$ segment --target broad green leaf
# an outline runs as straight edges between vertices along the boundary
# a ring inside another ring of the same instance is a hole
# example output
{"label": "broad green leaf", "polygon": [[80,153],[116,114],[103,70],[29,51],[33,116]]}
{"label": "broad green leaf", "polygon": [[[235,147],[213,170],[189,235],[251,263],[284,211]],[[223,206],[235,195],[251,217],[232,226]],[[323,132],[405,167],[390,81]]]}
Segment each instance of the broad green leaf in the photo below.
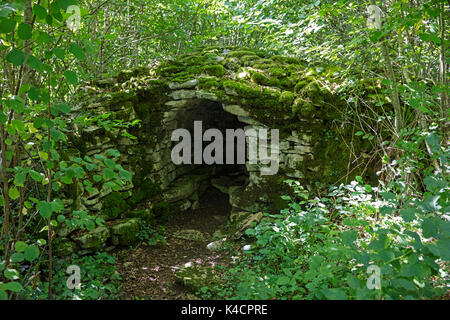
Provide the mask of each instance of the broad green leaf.
{"label": "broad green leaf", "polygon": [[20,193],[17,188],[10,188],[8,194],[9,192],[9,197],[13,200],[15,200],[19,198],[20,194]]}
{"label": "broad green leaf", "polygon": [[104,176],[105,180],[108,180],[116,177],[116,173],[110,168],[106,168],[104,171]]}
{"label": "broad green leaf", "polygon": [[33,170],[30,170],[30,175],[33,180],[37,182],[41,182],[42,181],[44,177],[43,174],[40,173]]}
{"label": "broad green leaf", "polygon": [[59,59],[63,60],[65,57],[66,51],[61,48],[54,48],[53,51],[54,55]]}
{"label": "broad green leaf", "polygon": [[22,253],[15,253],[11,255],[11,262],[15,263],[19,263],[23,261],[24,259],[24,254]]}
{"label": "broad green leaf", "polygon": [[33,13],[40,19],[45,19],[47,16],[47,10],[45,8],[38,4],[34,4],[33,7]]}
{"label": "broad green leaf", "polygon": [[39,257],[39,250],[36,246],[32,245],[32,246],[27,247],[24,252],[25,259],[29,261],[30,262],[34,261],[35,259]]}
{"label": "broad green leaf", "polygon": [[76,73],[70,70],[68,70],[64,72],[65,77],[70,84],[75,85],[78,83],[78,78]]}
{"label": "broad green leaf", "polygon": [[44,201],[42,201],[38,204],[37,209],[39,210],[40,214],[43,218],[48,218],[51,216],[52,212],[52,207],[51,203]]}
{"label": "broad green leaf", "polygon": [[65,114],[66,114],[70,113],[71,109],[67,104],[60,104],[56,106],[59,111]]}
{"label": "broad green leaf", "polygon": [[20,283],[16,282],[8,282],[3,285],[3,288],[9,291],[17,293],[18,292],[22,290],[22,285]]}
{"label": "broad green leaf", "polygon": [[20,278],[20,274],[17,270],[13,269],[6,269],[4,272],[4,276],[8,279],[12,280],[16,280]]}
{"label": "broad green leaf", "polygon": [[16,252],[23,252],[28,246],[25,242],[19,241],[15,243],[14,248]]}
{"label": "broad green leaf", "polygon": [[323,289],[322,292],[328,300],[347,300],[348,298],[344,290],[342,289],[337,288],[333,288],[331,289]]}
{"label": "broad green leaf", "polygon": [[39,100],[40,96],[40,89],[36,88],[37,87],[31,87],[29,91],[28,92],[28,98],[35,101]]}
{"label": "broad green leaf", "polygon": [[357,232],[353,230],[349,230],[341,233],[340,236],[344,244],[348,245],[349,246],[353,245],[354,242],[357,238]]}
{"label": "broad green leaf", "polygon": [[0,33],[6,33],[4,34],[10,33],[13,31],[14,31],[16,25],[16,21],[12,19],[4,19],[4,20],[0,22]]}
{"label": "broad green leaf", "polygon": [[82,61],[86,58],[85,57],[84,51],[82,47],[75,43],[71,43],[69,46],[69,51],[73,54],[78,61]]}
{"label": "broad green leaf", "polygon": [[107,155],[109,156],[116,157],[120,156],[120,152],[118,150],[114,149],[110,149],[107,151]]}
{"label": "broad green leaf", "polygon": [[16,174],[15,173],[14,181],[14,185],[17,186],[23,187],[26,180],[27,173],[25,172],[21,172]]}
{"label": "broad green leaf", "polygon": [[27,64],[34,70],[41,72],[43,71],[43,65],[41,60],[31,55],[30,55],[27,60]]}
{"label": "broad green leaf", "polygon": [[14,49],[10,51],[6,57],[6,60],[16,66],[20,66],[25,60],[25,55],[22,51],[17,49]]}
{"label": "broad green leaf", "polygon": [[18,37],[24,40],[28,40],[32,38],[32,28],[29,24],[21,23],[20,22],[18,29]]}
{"label": "broad green leaf", "polygon": [[286,285],[290,282],[290,278],[286,276],[282,276],[277,279],[277,284],[280,285]]}

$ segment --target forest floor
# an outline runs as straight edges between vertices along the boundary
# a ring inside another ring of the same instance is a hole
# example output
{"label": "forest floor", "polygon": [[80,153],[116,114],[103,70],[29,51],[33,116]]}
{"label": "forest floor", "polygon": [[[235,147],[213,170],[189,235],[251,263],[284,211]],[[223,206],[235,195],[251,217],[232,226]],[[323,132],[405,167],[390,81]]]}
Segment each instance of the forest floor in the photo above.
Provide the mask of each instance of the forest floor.
{"label": "forest floor", "polygon": [[[120,299],[134,300],[139,299],[164,300],[191,299],[196,298],[186,288],[175,281],[175,272],[189,262],[196,264],[215,266],[219,264],[227,264],[227,257],[222,256],[216,252],[209,251],[206,247],[212,240],[214,232],[218,230],[227,221],[231,208],[228,202],[228,196],[211,187],[200,200],[200,208],[171,215],[165,225],[165,235],[166,244],[159,243],[153,246],[142,244],[134,248],[123,250],[117,253],[118,259],[118,265],[117,269],[122,278],[122,289],[119,295]],[[173,236],[176,232],[187,229],[194,229],[203,233],[205,240],[201,242],[190,241],[179,239]]]}

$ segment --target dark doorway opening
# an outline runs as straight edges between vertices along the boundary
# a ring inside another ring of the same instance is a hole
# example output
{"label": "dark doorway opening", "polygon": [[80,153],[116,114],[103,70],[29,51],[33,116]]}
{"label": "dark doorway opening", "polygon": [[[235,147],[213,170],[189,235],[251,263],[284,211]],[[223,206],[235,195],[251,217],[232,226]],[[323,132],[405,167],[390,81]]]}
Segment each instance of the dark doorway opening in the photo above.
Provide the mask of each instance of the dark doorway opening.
{"label": "dark doorway opening", "polygon": [[[186,129],[190,132],[192,139],[194,139],[194,122],[201,121],[202,127],[202,134],[209,129],[217,129],[222,133],[223,141],[223,164],[215,164],[209,165],[204,163],[188,165],[193,173],[198,170],[209,171],[210,177],[208,187],[213,187],[224,193],[228,194],[229,188],[233,186],[243,186],[248,184],[248,173],[245,164],[239,164],[237,160],[238,140],[234,139],[232,142],[234,145],[233,152],[234,164],[226,164],[227,155],[226,140],[226,130],[229,129],[235,130],[240,129],[244,129],[245,124],[239,121],[237,116],[224,111],[221,103],[209,100],[199,99],[191,102],[184,108],[178,119],[178,127]],[[194,145],[193,142],[191,151],[192,157],[192,163],[194,163]],[[212,142],[204,141],[202,144],[203,149]]]}

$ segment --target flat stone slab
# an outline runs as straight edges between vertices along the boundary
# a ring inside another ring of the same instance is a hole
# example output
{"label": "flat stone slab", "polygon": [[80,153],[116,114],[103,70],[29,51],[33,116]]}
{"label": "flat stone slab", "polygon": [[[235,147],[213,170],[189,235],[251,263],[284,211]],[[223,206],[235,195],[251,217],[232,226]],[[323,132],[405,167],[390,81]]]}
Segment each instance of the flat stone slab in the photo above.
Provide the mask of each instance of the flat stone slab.
{"label": "flat stone slab", "polygon": [[244,117],[248,117],[250,114],[240,106],[238,105],[223,105],[223,110],[234,115]]}
{"label": "flat stone slab", "polygon": [[191,99],[196,97],[196,91],[192,90],[180,90],[176,91],[173,91],[169,96],[173,98],[174,100],[178,100]]}
{"label": "flat stone slab", "polygon": [[203,233],[197,230],[191,229],[184,229],[186,230],[181,230],[172,235],[174,236],[173,237],[180,239],[191,241],[196,241],[200,242],[205,241],[205,237],[204,237]]}
{"label": "flat stone slab", "polygon": [[186,89],[192,88],[196,86],[198,84],[198,80],[197,79],[193,79],[182,83],[174,82],[169,84],[169,88],[173,90]]}

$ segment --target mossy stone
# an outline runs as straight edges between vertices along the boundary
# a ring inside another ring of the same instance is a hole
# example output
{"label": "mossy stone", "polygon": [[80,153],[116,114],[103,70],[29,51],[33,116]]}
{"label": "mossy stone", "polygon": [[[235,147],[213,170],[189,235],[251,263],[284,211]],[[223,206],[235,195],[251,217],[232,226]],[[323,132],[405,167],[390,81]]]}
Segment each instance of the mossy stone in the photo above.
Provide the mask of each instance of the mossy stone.
{"label": "mossy stone", "polygon": [[140,229],[140,224],[139,219],[135,218],[127,219],[121,221],[117,223],[111,227],[111,240],[114,245],[129,246],[133,244],[137,241],[137,234]]}
{"label": "mossy stone", "polygon": [[102,248],[110,237],[110,233],[109,229],[105,226],[100,226],[90,231],[82,232],[80,236],[75,236],[74,239],[82,249],[89,250],[98,250]]}
{"label": "mossy stone", "polygon": [[203,67],[203,71],[207,74],[211,76],[223,77],[224,76],[226,72],[225,68],[221,65],[209,65]]}

